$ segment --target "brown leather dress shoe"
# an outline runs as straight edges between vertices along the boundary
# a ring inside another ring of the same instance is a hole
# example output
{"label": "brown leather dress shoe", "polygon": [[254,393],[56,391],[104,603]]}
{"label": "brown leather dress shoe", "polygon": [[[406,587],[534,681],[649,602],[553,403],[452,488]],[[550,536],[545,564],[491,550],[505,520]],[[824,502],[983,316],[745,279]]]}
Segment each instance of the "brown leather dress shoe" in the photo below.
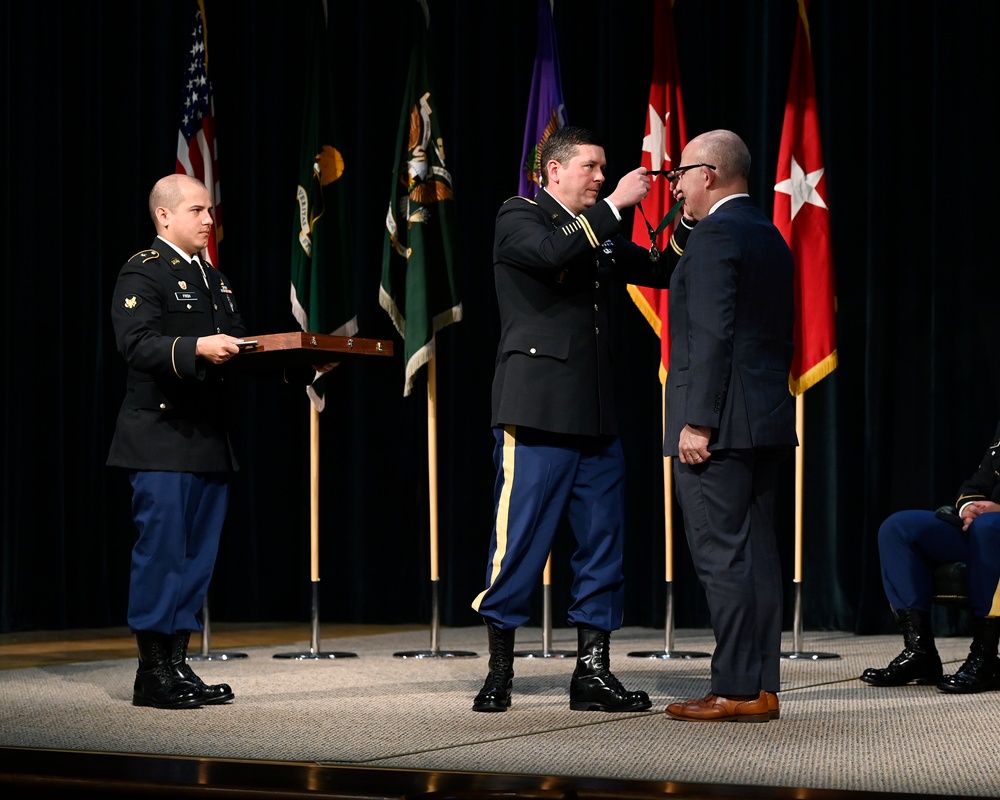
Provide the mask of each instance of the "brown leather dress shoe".
{"label": "brown leather dress shoe", "polygon": [[771,720],[775,720],[780,718],[779,701],[776,693],[767,692],[762,690],[761,695],[766,699],[768,708],[769,718]]}
{"label": "brown leather dress shoe", "polygon": [[767,699],[762,691],[758,696],[748,699],[742,698],[729,698],[713,694],[708,695],[702,699],[670,704],[666,709],[666,713],[673,718],[684,721],[699,721],[703,722],[722,721],[751,722],[768,722],[771,717]]}

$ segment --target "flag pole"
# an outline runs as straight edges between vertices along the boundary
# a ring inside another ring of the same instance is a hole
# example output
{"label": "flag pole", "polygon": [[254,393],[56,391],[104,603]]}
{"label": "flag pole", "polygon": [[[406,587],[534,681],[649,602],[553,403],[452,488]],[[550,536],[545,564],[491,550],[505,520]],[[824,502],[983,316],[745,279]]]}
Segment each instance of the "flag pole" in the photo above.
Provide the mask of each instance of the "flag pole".
{"label": "flag pole", "polygon": [[319,444],[319,411],[311,400],[308,400],[310,411],[310,546],[311,560],[312,626],[311,644],[309,651],[274,654],[275,658],[307,659],[356,657],[355,652],[325,651],[320,650],[319,632],[319,484],[320,449]]}
{"label": "flag pole", "polygon": [[[834,322],[836,307],[833,285],[829,228],[829,210],[824,198],[825,184],[807,13],[808,0],[798,0],[798,20],[774,188],[774,223],[787,242],[795,262],[795,352],[789,375],[789,386],[796,399],[796,432],[798,439],[795,468],[795,547],[793,652],[781,653],[782,658],[805,659],[839,658],[838,654],[805,652],[801,650],[802,629],[802,567],[804,456],[804,392],[834,369],[837,363]],[[802,188],[808,182],[809,192]]]}
{"label": "flag pole", "polygon": [[804,392],[796,396],[796,429],[799,445],[796,450],[795,493],[795,565],[793,582],[794,586],[793,651],[780,653],[782,658],[792,659],[813,660],[839,658],[838,653],[808,652],[802,650],[802,558],[803,524],[804,448]]}
{"label": "flag pole", "polygon": [[202,624],[200,651],[196,654],[188,654],[187,661],[217,660],[225,660],[247,658],[247,654],[242,652],[220,652],[211,650],[211,632],[208,597],[207,592],[201,609]]}
{"label": "flag pole", "polygon": [[[630,657],[665,659],[684,659],[708,657],[709,653],[694,651],[678,651],[673,649],[674,641],[673,574],[673,521],[672,456],[663,456],[665,544],[665,574],[666,596],[665,631],[665,641],[663,650],[653,651],[637,651],[629,653]],[[665,383],[661,389],[661,429],[665,438]]]}
{"label": "flag pole", "polygon": [[430,551],[431,609],[430,650],[408,651],[395,652],[394,656],[404,658],[462,657],[475,657],[477,653],[470,651],[441,651],[438,644],[440,624],[439,587],[440,581],[438,565],[439,558],[438,535],[437,435],[436,399],[436,334],[431,337],[430,347],[431,355],[427,363],[427,415]]}
{"label": "flag pole", "polygon": [[551,574],[552,554],[550,550],[543,572],[542,586],[543,592],[542,635],[542,649],[531,651],[516,651],[512,654],[516,657],[531,658],[556,658],[573,657],[577,656],[577,651],[552,651],[552,633]]}

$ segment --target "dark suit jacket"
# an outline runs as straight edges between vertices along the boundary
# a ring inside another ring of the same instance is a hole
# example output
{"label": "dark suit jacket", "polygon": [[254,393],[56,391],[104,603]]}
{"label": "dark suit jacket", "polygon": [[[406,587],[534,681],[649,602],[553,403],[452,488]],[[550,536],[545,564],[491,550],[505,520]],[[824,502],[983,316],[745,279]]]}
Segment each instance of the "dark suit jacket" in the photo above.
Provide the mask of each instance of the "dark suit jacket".
{"label": "dark suit jacket", "polygon": [[797,444],[794,401],[788,384],[793,349],[794,299],[793,256],[779,231],[748,197],[729,200],[695,226],[669,283],[668,308],[671,349],[666,395],[664,455],[676,456],[680,430],[687,424],[713,428],[709,449],[743,449]]}
{"label": "dark suit jacket", "polygon": [[117,348],[128,364],[126,391],[106,464],[134,470],[151,470],[196,472],[228,472],[238,468],[228,433],[227,369],[195,357],[196,338],[221,333],[242,337],[247,333],[228,280],[220,271],[205,265],[211,291],[206,286],[199,267],[185,261],[158,237],[150,249],[136,254],[121,268],[114,291],[111,310]]}
{"label": "dark suit jacket", "polygon": [[519,197],[508,199],[497,215],[494,254],[495,283],[501,324],[492,393],[492,425],[521,425],[551,432],[592,436],[617,433],[613,396],[609,311],[612,280],[665,288],[677,256],[669,247],[654,264],[647,251],[621,235],[620,223],[604,199],[575,219],[544,189],[534,201]]}

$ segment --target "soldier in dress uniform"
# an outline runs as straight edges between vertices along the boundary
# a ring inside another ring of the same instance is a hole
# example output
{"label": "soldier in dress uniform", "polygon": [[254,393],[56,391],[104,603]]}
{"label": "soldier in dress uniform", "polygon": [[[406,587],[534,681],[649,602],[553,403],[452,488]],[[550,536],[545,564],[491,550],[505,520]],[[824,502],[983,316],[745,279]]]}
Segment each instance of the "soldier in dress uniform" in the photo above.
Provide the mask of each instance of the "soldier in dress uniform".
{"label": "soldier in dress uniform", "polygon": [[484,589],[472,602],[487,627],[490,654],[489,673],[473,704],[474,711],[503,712],[511,705],[514,632],[529,619],[531,595],[538,586],[558,528],[566,520],[576,539],[568,623],[578,630],[578,658],[569,689],[571,710],[638,711],[651,707],[647,692],[626,690],[610,669],[609,638],[623,624],[624,459],[614,410],[610,322],[611,288],[614,282],[665,287],[687,228],[664,254],[650,253],[621,235],[620,210],[637,205],[648,193],[651,179],[641,167],[625,175],[606,198],[598,199],[605,180],[605,150],[590,130],[566,126],[551,133],[541,149],[541,190],[534,200],[516,196],[503,203],[496,221],[494,263],[501,327],[492,392],[492,422],[495,441],[495,519],[489,547]]}
{"label": "soldier in dress uniform", "polygon": [[[157,235],[150,248],[134,254],[120,270],[110,308],[117,347],[128,366],[125,397],[120,409],[106,464],[127,470],[132,489],[132,515],[139,535],[132,552],[127,621],[136,638],[139,664],[134,684],[132,704],[162,708],[182,708],[229,703],[235,695],[228,684],[206,685],[186,663],[190,632],[203,630],[201,611],[212,576],[228,504],[231,474],[239,468],[229,436],[229,384],[226,365],[241,352],[241,341],[247,331],[228,277],[198,255],[207,247],[213,223],[211,198],[203,182],[186,175],[173,173],[157,181],[149,195],[149,209]],[[317,373],[310,367],[285,378],[306,383]]]}
{"label": "soldier in dress uniform", "polygon": [[[911,683],[936,685],[940,691],[952,693],[975,693],[1000,687],[1000,659],[997,652],[1000,641],[1000,437],[1000,435],[999,423],[975,473],[961,486],[953,509],[899,511],[889,516],[879,528],[878,539],[883,583],[889,603],[903,636],[904,650],[884,668],[867,668],[859,679],[875,686],[897,686]],[[954,562],[965,562],[973,626],[973,639],[968,657],[955,673],[946,675],[934,640],[931,617],[934,571],[938,566]]]}

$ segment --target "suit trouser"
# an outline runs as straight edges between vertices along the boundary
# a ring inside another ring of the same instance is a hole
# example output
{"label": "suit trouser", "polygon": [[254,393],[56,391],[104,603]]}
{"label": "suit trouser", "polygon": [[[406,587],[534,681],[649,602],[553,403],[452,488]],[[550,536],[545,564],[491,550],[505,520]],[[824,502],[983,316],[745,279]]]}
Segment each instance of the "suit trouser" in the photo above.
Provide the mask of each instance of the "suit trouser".
{"label": "suit trouser", "polygon": [[495,487],[495,517],[487,564],[486,589],[473,600],[472,607],[501,629],[515,629],[530,620],[532,594],[538,587],[562,519],[568,520],[577,544],[572,559],[573,578],[567,624],[611,631],[622,627],[624,580],[622,571],[624,512],[624,454],[618,437],[585,437],[560,435],[510,426],[495,428],[494,462],[497,472]]}
{"label": "suit trouser", "polygon": [[138,536],[132,552],[128,612],[128,624],[131,630],[172,634],[179,631],[201,631],[203,626],[201,611],[213,572],[228,503],[229,489],[229,474],[197,474],[178,472],[138,471],[130,474],[133,491],[132,510]]}
{"label": "suit trouser", "polygon": [[787,456],[788,448],[760,448],[752,450],[714,450],[710,459],[696,466],[674,461],[674,478],[687,538],[698,577],[706,593],[716,645],[711,664],[711,692],[722,695],[757,694],[761,689],[772,692],[779,691],[782,608],[782,579],[774,525],[776,483],[780,461]]}
{"label": "suit trouser", "polygon": [[975,617],[1000,616],[1000,513],[985,513],[976,518],[967,531],[937,518],[932,510],[905,510],[891,514],[880,526],[878,538],[883,584],[890,605],[893,611],[908,608],[930,613],[933,590],[933,574],[936,566],[957,561],[966,562],[971,610]]}

